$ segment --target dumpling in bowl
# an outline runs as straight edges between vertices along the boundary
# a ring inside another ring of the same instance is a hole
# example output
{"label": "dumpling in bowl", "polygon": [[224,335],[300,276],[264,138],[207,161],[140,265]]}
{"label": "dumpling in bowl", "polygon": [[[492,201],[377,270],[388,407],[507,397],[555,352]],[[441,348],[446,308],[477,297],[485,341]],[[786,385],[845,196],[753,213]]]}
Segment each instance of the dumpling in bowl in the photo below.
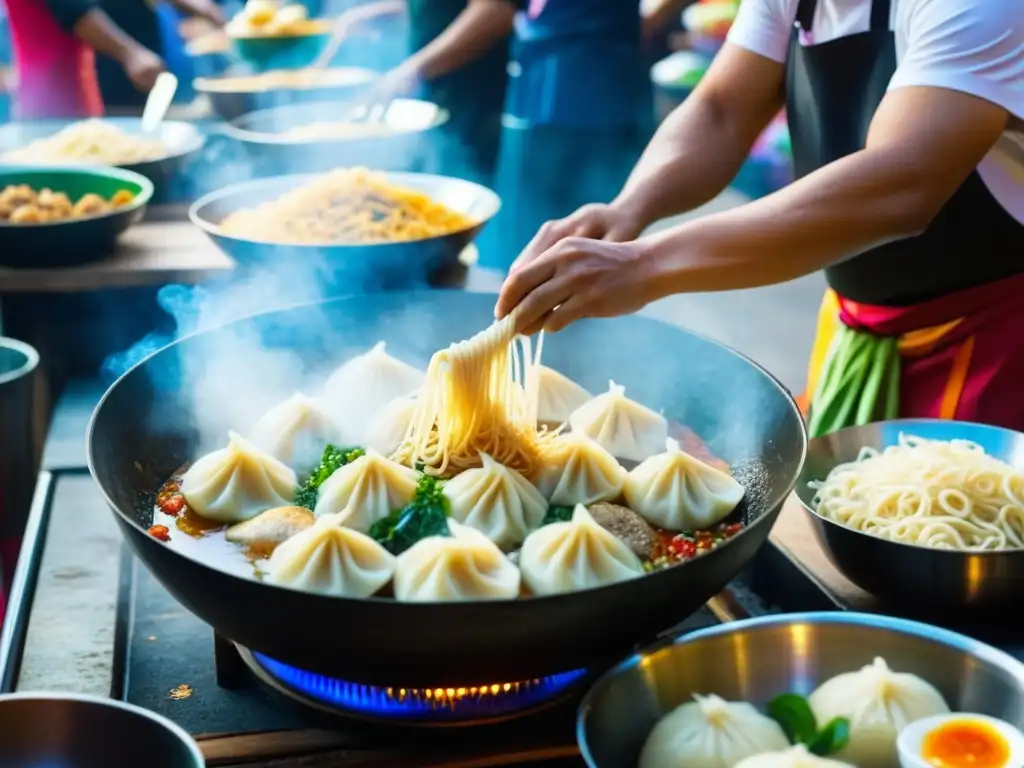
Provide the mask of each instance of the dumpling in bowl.
{"label": "dumpling in bowl", "polygon": [[415,471],[389,459],[371,449],[364,455],[334,472],[320,487],[315,511],[316,516],[335,515],[340,524],[367,534],[375,522],[388,516],[392,510],[402,508],[412,500],[416,492],[419,476]]}
{"label": "dumpling in bowl", "polygon": [[662,451],[668,436],[668,422],[662,415],[625,396],[625,388],[610,381],[609,391],[590,400],[572,413],[568,420],[573,432],[588,436],[617,458],[639,462]]}
{"label": "dumpling in bowl", "polygon": [[301,393],[296,394],[268,410],[252,429],[249,435],[255,444],[301,473],[308,474],[317,466],[326,444],[346,444],[342,428],[318,401]]}
{"label": "dumpling in bowl", "polygon": [[519,564],[524,583],[535,595],[548,595],[571,592],[598,587],[642,576],[645,572],[643,563],[627,544],[597,523],[581,503],[576,506],[570,521],[551,523],[531,533],[524,542],[519,557]]}
{"label": "dumpling in bowl", "polygon": [[694,701],[682,704],[661,719],[649,735],[641,751],[638,768],[732,768],[746,758],[769,752],[785,750],[791,745],[779,724],[756,709],[753,705],[743,702],[728,702],[715,695],[702,696],[694,695]]}
{"label": "dumpling in bowl", "polygon": [[612,501],[620,496],[627,473],[614,457],[598,444],[585,436],[577,433],[568,433],[555,438],[544,449],[542,470],[536,484],[542,494],[551,504],[560,505],[590,504],[601,501]]}
{"label": "dumpling in bowl", "polygon": [[801,744],[786,750],[766,753],[746,758],[736,765],[735,768],[857,768],[847,763],[820,757],[809,752],[805,746]]}
{"label": "dumpling in bowl", "polygon": [[290,468],[234,432],[230,432],[228,445],[224,448],[210,453],[198,459],[184,475],[180,485],[182,493],[190,507],[201,517],[223,523],[238,523],[253,517],[266,509],[291,505],[298,486],[297,476]]}
{"label": "dumpling in bowl", "polygon": [[670,531],[679,531],[709,528],[728,516],[744,497],[745,488],[726,473],[702,462],[683,451],[676,439],[666,438],[666,451],[646,459],[629,473],[624,484],[623,491],[628,506],[654,525]]}
{"label": "dumpling in bowl", "polygon": [[433,536],[422,539],[397,557],[394,579],[394,592],[397,600],[409,602],[439,602],[512,599],[519,596],[521,576],[518,569],[493,542],[480,532],[450,519],[448,523],[451,536]]}
{"label": "dumpling in bowl", "polygon": [[270,583],[306,591],[341,597],[358,598],[369,597],[385,586],[392,578],[395,568],[395,557],[376,541],[363,533],[341,526],[334,518],[321,518],[311,527],[290,538],[275,549],[266,566]]}
{"label": "dumpling in bowl", "polygon": [[385,342],[381,341],[367,352],[347,361],[332,373],[324,387],[324,399],[337,421],[355,432],[356,442],[363,442],[366,431],[382,408],[396,398],[409,395],[421,387],[425,377],[424,372],[388,354]]}
{"label": "dumpling in bowl", "polygon": [[500,548],[507,551],[513,549],[523,542],[529,532],[539,526],[549,506],[541,493],[521,474],[500,464],[487,454],[481,453],[482,467],[466,470],[446,483],[444,491],[450,502],[452,518],[483,533]]}
{"label": "dumpling in bowl", "polygon": [[539,423],[556,426],[567,422],[571,414],[592,398],[592,394],[578,384],[554,369],[541,365],[536,368],[537,384],[537,419]]}
{"label": "dumpling in bowl", "polygon": [[818,723],[826,723],[837,717],[849,718],[850,724],[850,743],[835,756],[863,768],[885,768],[898,763],[897,738],[904,727],[918,720],[951,711],[943,697],[934,686],[916,675],[892,671],[884,659],[876,658],[873,663],[856,671],[837,675],[819,686],[808,699]]}
{"label": "dumpling in bowl", "polygon": [[372,422],[365,440],[367,446],[386,456],[392,456],[398,449],[404,440],[413,417],[416,405],[416,397],[409,396],[396,398],[386,405],[377,415]]}

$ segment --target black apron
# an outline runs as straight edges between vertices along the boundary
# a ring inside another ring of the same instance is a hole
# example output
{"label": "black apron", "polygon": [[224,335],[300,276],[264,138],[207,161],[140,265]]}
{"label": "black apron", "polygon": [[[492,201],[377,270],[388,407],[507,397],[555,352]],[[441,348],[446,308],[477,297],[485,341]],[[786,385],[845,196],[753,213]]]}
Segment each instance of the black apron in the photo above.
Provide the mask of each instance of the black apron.
{"label": "black apron", "polygon": [[[856,302],[887,306],[906,306],[1024,272],[1024,227],[995,199],[975,170],[921,235],[877,247],[824,270],[828,285],[839,295]],[[786,80],[787,112],[797,178],[865,148],[869,126],[896,69],[895,37],[890,27],[891,0],[872,0],[870,30],[816,45],[802,46],[799,41],[800,30],[811,31],[818,0],[801,0],[788,52]]]}

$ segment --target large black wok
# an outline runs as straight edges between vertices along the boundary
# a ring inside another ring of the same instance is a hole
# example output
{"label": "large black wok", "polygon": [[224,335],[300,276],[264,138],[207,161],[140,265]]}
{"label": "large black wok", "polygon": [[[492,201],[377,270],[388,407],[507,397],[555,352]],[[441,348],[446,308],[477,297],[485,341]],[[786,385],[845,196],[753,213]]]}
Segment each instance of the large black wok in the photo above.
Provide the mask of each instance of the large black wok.
{"label": "large black wok", "polygon": [[[601,589],[553,597],[486,603],[404,604],[387,599],[343,599],[304,593],[229,574],[189,558],[147,534],[153,493],[177,467],[225,439],[219,423],[214,437],[200,434],[195,412],[212,413],[209,387],[228,394],[235,406],[253,387],[253,378],[274,379],[268,360],[288,368],[291,351],[316,381],[344,359],[384,338],[394,354],[425,365],[432,351],[482,330],[492,320],[493,295],[440,291],[367,295],[261,315],[183,339],[141,362],[113,385],[96,410],[87,435],[91,469],[133,551],[180,602],[224,636],[278,660],[310,670],[365,683],[410,686],[444,686],[526,679],[610,662],[687,617],[733,578],[763,543],[802,466],[807,442],[800,414],[787,391],[763,369],[728,348],[661,322],[636,317],[582,322],[546,340],[543,360],[596,393],[607,389],[609,377],[627,386],[627,393],[696,431],[717,455],[729,461],[748,494],[736,515],[748,528],[722,547],[687,564]],[[250,365],[225,364],[226,350],[239,350],[256,338],[265,346]],[[246,418],[255,421],[267,399]],[[291,380],[276,395],[291,395]]]}

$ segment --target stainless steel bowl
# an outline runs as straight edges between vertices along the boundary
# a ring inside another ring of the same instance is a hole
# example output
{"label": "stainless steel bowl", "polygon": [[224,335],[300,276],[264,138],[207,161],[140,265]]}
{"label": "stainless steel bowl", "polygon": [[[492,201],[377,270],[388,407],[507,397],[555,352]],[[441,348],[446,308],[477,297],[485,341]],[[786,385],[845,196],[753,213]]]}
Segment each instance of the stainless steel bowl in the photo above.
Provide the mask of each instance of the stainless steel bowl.
{"label": "stainless steel bowl", "polygon": [[601,677],[586,695],[578,713],[577,737],[583,758],[590,768],[636,768],[642,746],[659,719],[696,694],[714,693],[729,701],[746,701],[762,707],[778,694],[790,692],[808,696],[819,684],[838,674],[857,670],[881,655],[894,670],[916,674],[936,686],[952,709],[992,715],[1024,729],[1024,666],[1006,653],[962,635],[911,621],[867,614],[828,612],[769,616],[701,630],[634,655]]}
{"label": "stainless steel bowl", "polygon": [[169,720],[139,707],[121,702],[91,696],[57,693],[27,693],[0,696],[0,765],[4,768],[109,768],[113,766],[146,766],[150,768],[204,768],[205,761],[198,745],[184,730]]}
{"label": "stainless steel bowl", "polygon": [[819,541],[837,568],[855,584],[884,601],[889,601],[929,617],[944,617],[957,622],[966,612],[982,615],[1024,597],[1024,551],[978,552],[974,553],[939,550],[889,541],[854,530],[818,515],[813,506],[814,492],[807,483],[824,479],[835,466],[855,459],[862,447],[883,448],[897,443],[901,433],[937,440],[965,439],[978,443],[988,454],[1024,470],[1024,435],[1007,429],[971,423],[920,419],[907,419],[872,424],[847,429],[812,440],[809,445],[807,459],[796,486],[796,493],[813,523]]}

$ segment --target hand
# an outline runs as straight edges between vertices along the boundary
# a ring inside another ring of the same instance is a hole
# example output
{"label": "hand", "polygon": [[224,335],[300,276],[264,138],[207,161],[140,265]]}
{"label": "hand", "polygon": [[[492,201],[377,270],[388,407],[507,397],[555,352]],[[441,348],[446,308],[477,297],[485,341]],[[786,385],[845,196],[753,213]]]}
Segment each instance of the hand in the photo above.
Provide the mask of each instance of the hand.
{"label": "hand", "polygon": [[154,87],[157,76],[166,70],[164,63],[160,58],[147,49],[140,46],[128,54],[122,62],[126,74],[133,84],[139,91],[147,93]]}
{"label": "hand", "polygon": [[407,63],[403,63],[381,76],[370,85],[366,93],[360,98],[360,102],[368,104],[384,104],[398,97],[410,95],[416,88],[419,82],[416,69]]}
{"label": "hand", "polygon": [[560,241],[568,237],[589,238],[615,242],[621,242],[635,239],[644,228],[644,224],[636,217],[613,205],[593,204],[583,207],[564,219],[546,222],[541,228],[510,268],[510,272],[515,272],[531,262]]}
{"label": "hand", "polygon": [[636,242],[616,243],[580,237],[569,237],[561,241],[509,275],[502,288],[494,314],[500,319],[518,307],[517,330],[524,334],[531,334],[543,329],[554,332],[583,317],[613,317],[637,311],[655,298],[651,290],[649,259],[641,258],[641,251]]}

